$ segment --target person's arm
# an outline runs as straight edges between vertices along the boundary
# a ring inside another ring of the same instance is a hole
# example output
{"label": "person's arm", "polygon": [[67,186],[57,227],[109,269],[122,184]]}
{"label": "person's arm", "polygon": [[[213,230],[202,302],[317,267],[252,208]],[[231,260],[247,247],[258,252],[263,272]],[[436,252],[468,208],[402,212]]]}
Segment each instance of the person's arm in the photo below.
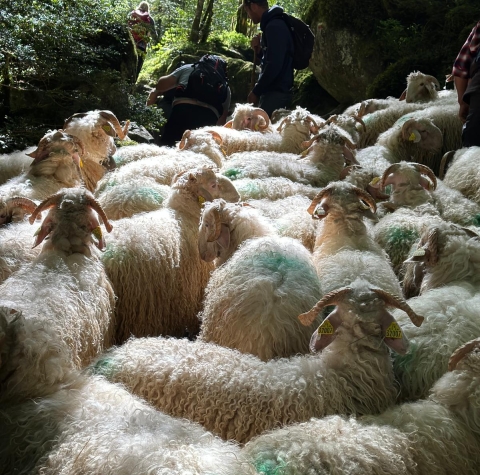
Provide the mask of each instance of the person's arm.
{"label": "person's arm", "polygon": [[147,99],[146,106],[154,105],[157,100],[159,95],[163,94],[163,93],[176,87],[178,82],[178,78],[172,74],[165,76],[160,77],[154,89],[150,93]]}
{"label": "person's arm", "polygon": [[457,93],[457,100],[459,104],[459,118],[464,122],[465,122],[468,114],[469,108],[468,104],[463,101],[463,96],[468,85],[469,79],[464,77],[454,76],[454,82]]}
{"label": "person's arm", "polygon": [[222,126],[225,125],[231,101],[231,91],[229,86],[227,89],[227,97],[225,101],[222,105],[223,109],[223,113],[222,114],[219,118],[216,125]]}

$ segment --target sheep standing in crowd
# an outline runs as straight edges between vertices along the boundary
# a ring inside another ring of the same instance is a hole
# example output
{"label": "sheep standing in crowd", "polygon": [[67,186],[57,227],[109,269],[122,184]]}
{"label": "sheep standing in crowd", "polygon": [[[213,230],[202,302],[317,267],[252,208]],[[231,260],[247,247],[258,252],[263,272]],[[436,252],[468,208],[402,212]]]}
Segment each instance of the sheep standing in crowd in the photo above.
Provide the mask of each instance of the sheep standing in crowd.
{"label": "sheep standing in crowd", "polygon": [[317,187],[326,185],[331,181],[338,179],[346,161],[356,160],[351,150],[354,146],[345,132],[335,125],[331,125],[321,130],[311,141],[304,142],[307,148],[301,157],[292,154],[264,151],[255,151],[236,153],[231,155],[220,171],[231,179],[242,178],[265,178],[278,176],[287,178],[293,181]]}
{"label": "sheep standing in crowd", "polygon": [[53,392],[61,386],[70,372],[86,365],[112,343],[114,324],[112,316],[114,298],[113,291],[93,246],[103,249],[105,245],[97,214],[103,221],[108,232],[111,226],[92,194],[84,189],[64,189],[41,203],[30,217],[31,224],[41,211],[51,208],[36,235],[34,246],[38,245],[45,240],[41,253],[33,262],[24,265],[0,285],[0,304],[3,308],[0,320],[0,401],[35,397]]}
{"label": "sheep standing in crowd", "polygon": [[215,260],[224,263],[213,272],[206,288],[202,311],[199,316],[202,322],[199,339],[254,355],[265,361],[277,357],[285,357],[300,353],[307,353],[310,336],[321,320],[316,321],[316,327],[301,325],[296,316],[311,308],[321,297],[320,285],[309,252],[298,242],[290,238],[259,234],[265,229],[269,233],[269,228],[262,225],[259,215],[253,208],[236,204],[228,204],[221,199],[207,204],[203,212],[199,233],[199,249],[201,258],[207,261]]}
{"label": "sheep standing in crowd", "polygon": [[0,411],[0,475],[40,473],[44,475],[112,474],[121,475],[149,475],[154,474],[185,475],[255,475],[255,470],[243,460],[238,445],[215,437],[198,425],[185,420],[175,419],[156,410],[118,385],[107,382],[102,378],[82,375],[70,381],[68,386],[47,397],[2,407]]}
{"label": "sheep standing in crowd", "polygon": [[231,120],[224,126],[230,127],[236,130],[245,130],[267,132],[273,132],[273,130],[270,126],[270,119],[267,113],[263,109],[247,104],[236,104]]}
{"label": "sheep standing in crowd", "polygon": [[60,130],[48,132],[40,141],[37,147],[28,155],[34,159],[27,172],[9,180],[0,187],[0,199],[4,200],[16,196],[37,200],[42,200],[64,187],[76,187],[82,185],[82,178],[80,172],[80,162],[83,151],[82,145],[77,138]]}
{"label": "sheep standing in crowd", "polygon": [[462,148],[456,151],[452,162],[445,174],[444,181],[445,185],[460,192],[465,196],[480,205],[480,169],[478,165],[480,157],[480,147],[469,147],[467,148]]}
{"label": "sheep standing in crowd", "polygon": [[372,238],[367,231],[363,218],[376,219],[376,204],[372,197],[364,191],[346,182],[333,182],[325,188],[314,198],[309,208],[312,217],[323,220],[319,225],[313,255],[313,261],[320,279],[321,287],[324,292],[329,292],[351,282],[360,276],[377,287],[382,288],[390,293],[402,297],[402,292],[399,282],[392,269],[386,253]]}
{"label": "sheep standing in crowd", "polygon": [[266,133],[243,130],[237,130],[225,127],[214,127],[210,126],[192,131],[192,135],[202,134],[206,131],[212,133],[217,133],[216,137],[222,142],[220,146],[224,151],[227,157],[236,152],[259,150],[265,150],[290,153],[300,153],[302,150],[302,143],[310,138],[310,135],[318,132],[318,126],[307,110],[297,107],[280,124],[277,129],[278,133]]}
{"label": "sheep standing in crowd", "polygon": [[[415,328],[411,326],[402,312],[394,313],[400,323],[411,343],[411,352],[407,356],[394,359],[394,369],[397,379],[401,384],[401,396],[405,401],[424,397],[435,381],[447,370],[448,356],[455,348],[480,334],[480,322],[478,318],[478,310],[480,306],[479,268],[480,264],[480,240],[477,234],[452,224],[443,222],[427,227],[416,247],[412,249],[411,265],[415,266],[415,279],[414,286],[421,289],[421,295],[408,300],[410,306],[417,312],[422,312],[426,319],[422,328]],[[410,279],[407,272],[406,283]]]}
{"label": "sheep standing in crowd", "polygon": [[476,339],[459,348],[450,358],[449,371],[436,383],[427,399],[390,408],[382,414],[355,419],[336,416],[312,420],[263,434],[247,443],[242,451],[261,475],[334,474],[345,473],[359,475],[450,475],[456,473],[477,475],[480,462],[480,339]]}
{"label": "sheep standing in crowd", "polygon": [[230,201],[238,201],[238,194],[231,183],[219,185],[219,181],[212,168],[198,168],[180,174],[175,179],[164,208],[117,221],[102,259],[118,299],[116,304],[117,342],[120,343],[132,336],[162,335],[184,336],[186,329],[192,337],[200,330],[197,314],[200,309],[204,290],[213,266],[200,260],[198,248],[198,229],[202,204],[220,196]]}
{"label": "sheep standing in crowd", "polygon": [[[309,325],[326,306],[337,305],[337,309],[329,315],[327,323],[318,330],[318,340],[324,332],[321,342],[324,349],[320,355],[305,355],[276,359],[264,362],[253,356],[209,343],[184,339],[147,338],[133,339],[106,353],[97,361],[92,370],[105,375],[110,380],[124,384],[127,388],[169,414],[186,418],[199,423],[224,439],[244,442],[266,430],[283,425],[335,413],[378,413],[395,402],[396,392],[387,345],[404,354],[408,344],[385,306],[395,306],[405,309],[418,324],[420,317],[411,312],[404,301],[376,288],[371,288],[362,281],[357,281],[350,286],[341,288],[323,297],[309,314],[302,317],[302,322]],[[389,333],[395,327],[395,335]]]}

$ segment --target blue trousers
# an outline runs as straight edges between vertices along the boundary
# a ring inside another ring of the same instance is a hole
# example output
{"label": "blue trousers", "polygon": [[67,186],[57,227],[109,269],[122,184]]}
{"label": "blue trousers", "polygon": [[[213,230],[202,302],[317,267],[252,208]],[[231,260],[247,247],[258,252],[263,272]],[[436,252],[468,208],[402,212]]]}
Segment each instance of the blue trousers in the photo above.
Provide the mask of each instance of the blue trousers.
{"label": "blue trousers", "polygon": [[258,106],[264,110],[271,117],[274,110],[282,108],[287,108],[287,109],[291,107],[292,97],[293,96],[292,92],[283,92],[271,91],[273,92],[268,92],[260,96]]}

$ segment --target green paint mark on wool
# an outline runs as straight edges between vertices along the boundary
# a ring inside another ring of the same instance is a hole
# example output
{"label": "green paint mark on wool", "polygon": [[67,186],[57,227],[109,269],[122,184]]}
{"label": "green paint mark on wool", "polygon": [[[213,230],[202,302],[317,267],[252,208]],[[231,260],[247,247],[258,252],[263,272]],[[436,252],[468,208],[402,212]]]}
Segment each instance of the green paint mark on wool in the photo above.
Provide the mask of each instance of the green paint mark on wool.
{"label": "green paint mark on wool", "polygon": [[93,375],[100,375],[106,377],[107,379],[113,376],[115,372],[115,368],[114,359],[110,358],[107,356],[100,359],[88,368],[88,372]]}
{"label": "green paint mark on wool", "polygon": [[232,168],[227,170],[222,174],[232,180],[236,180],[241,173],[241,171],[240,169]]}
{"label": "green paint mark on wool", "polygon": [[123,261],[127,260],[130,256],[129,252],[125,248],[117,246],[113,244],[107,244],[105,251],[101,254],[101,259],[104,264],[108,261],[112,260],[119,261]]}
{"label": "green paint mark on wool", "polygon": [[255,468],[258,473],[264,475],[281,475],[286,472],[284,470],[286,465],[283,461],[279,461],[279,462],[271,460],[262,460],[254,463]]}
{"label": "green paint mark on wool", "polygon": [[392,351],[393,365],[394,371],[396,374],[403,373],[410,373],[414,366],[417,362],[417,353],[418,347],[414,342],[410,341],[409,346],[408,352],[403,356],[396,353]]}
{"label": "green paint mark on wool", "polygon": [[473,219],[472,219],[470,224],[477,227],[480,227],[480,214],[476,214],[478,215],[475,215]]}
{"label": "green paint mark on wool", "polygon": [[278,272],[282,273],[291,272],[297,272],[301,271],[303,275],[310,279],[316,279],[317,277],[313,267],[303,260],[296,259],[281,253],[275,252],[268,252],[266,253],[261,253],[257,254],[256,259],[258,263],[261,267],[273,272]]}
{"label": "green paint mark on wool", "polygon": [[158,191],[151,188],[146,187],[142,187],[137,190],[138,195],[144,198],[149,199],[159,204],[163,203],[164,199],[164,198]]}
{"label": "green paint mark on wool", "polygon": [[418,239],[419,235],[417,231],[413,229],[406,229],[402,227],[398,227],[394,226],[394,227],[390,228],[387,234],[387,244],[391,246],[407,245],[411,245],[414,240]]}

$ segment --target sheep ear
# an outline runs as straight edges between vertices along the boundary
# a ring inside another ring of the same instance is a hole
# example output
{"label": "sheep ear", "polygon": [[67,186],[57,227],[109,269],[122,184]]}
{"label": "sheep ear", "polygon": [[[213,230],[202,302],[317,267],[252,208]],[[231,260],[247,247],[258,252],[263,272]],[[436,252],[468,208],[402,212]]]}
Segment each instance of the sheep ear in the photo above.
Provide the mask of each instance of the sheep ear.
{"label": "sheep ear", "polygon": [[313,353],[320,352],[333,342],[336,336],[335,332],[341,324],[341,319],[339,315],[339,311],[337,307],[322,323],[313,334],[310,341],[310,349]]}
{"label": "sheep ear", "polygon": [[402,330],[394,318],[389,312],[385,311],[382,315],[381,320],[381,324],[382,332],[384,336],[384,341],[387,346],[400,355],[404,355],[408,351],[409,343]]}
{"label": "sheep ear", "polygon": [[54,227],[54,224],[52,220],[47,216],[44,221],[43,221],[41,226],[36,232],[34,236],[36,237],[33,247],[34,248],[43,242],[46,237],[50,234]]}
{"label": "sheep ear", "polygon": [[219,237],[216,239],[216,243],[223,249],[228,249],[230,242],[230,230],[228,226],[224,224],[221,224],[221,228]]}

